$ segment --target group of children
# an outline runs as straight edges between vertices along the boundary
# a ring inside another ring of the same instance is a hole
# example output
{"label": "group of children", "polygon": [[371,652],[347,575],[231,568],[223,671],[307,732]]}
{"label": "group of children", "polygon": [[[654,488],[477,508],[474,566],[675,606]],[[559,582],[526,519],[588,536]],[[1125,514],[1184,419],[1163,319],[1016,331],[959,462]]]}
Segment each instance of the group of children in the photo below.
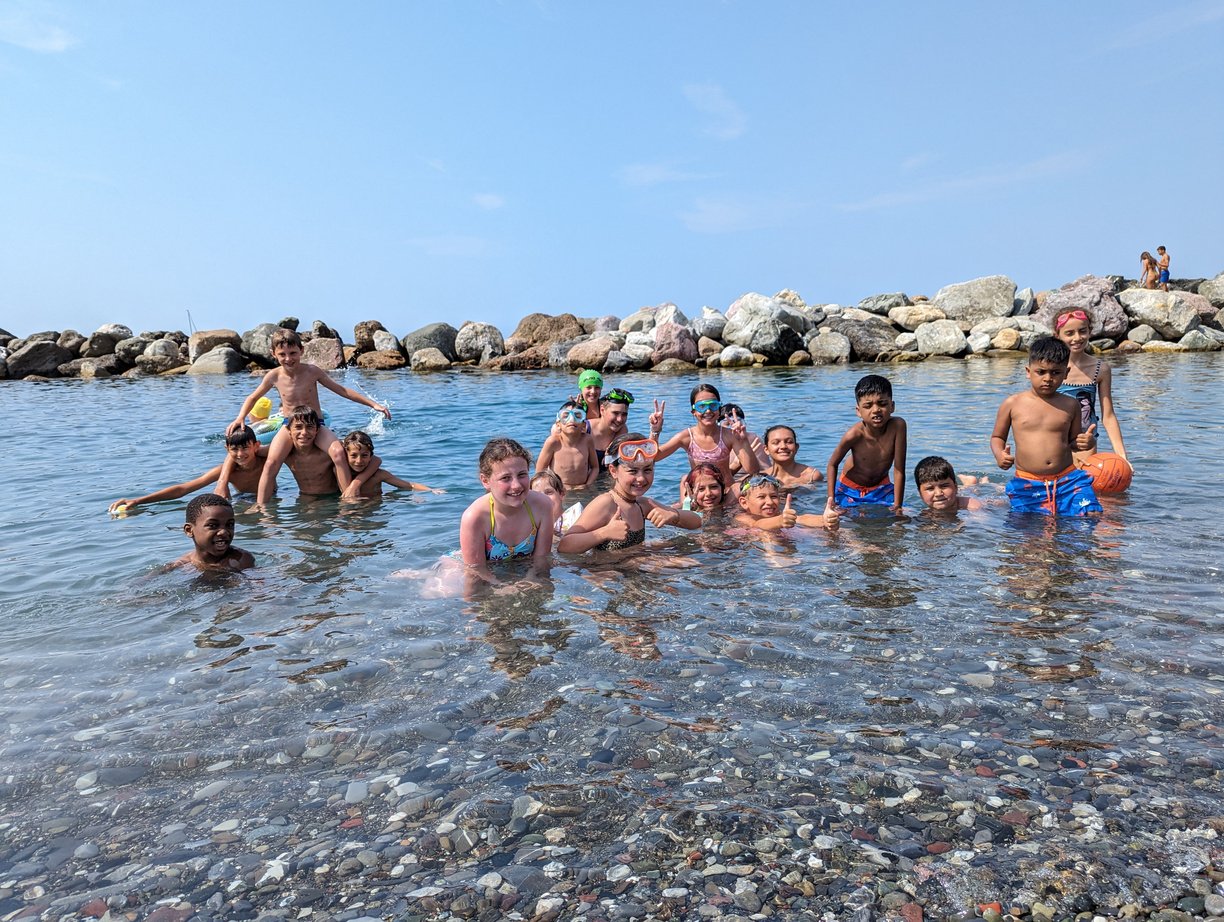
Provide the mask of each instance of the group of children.
{"label": "group of children", "polygon": [[[692,423],[663,442],[666,402],[655,400],[647,434],[625,431],[633,395],[617,387],[604,394],[601,374],[588,369],[579,376],[579,394],[563,403],[539,454],[534,478],[530,453],[512,438],[491,439],[479,456],[478,475],[485,492],[461,515],[459,556],[471,574],[496,584],[490,563],[514,557],[530,558],[532,570],[546,568],[555,540],[560,553],[619,550],[643,543],[647,524],[697,529],[717,510],[733,506],[735,523],[768,532],[797,526],[838,529],[843,509],[882,505],[900,515],[904,498],[907,428],[895,409],[890,381],[879,375],[865,375],[855,387],[857,420],[839,441],[822,473],[797,461],[798,438],[791,426],[773,425],[760,437],[746,430],[743,409],[723,402],[716,387],[702,382],[689,394]],[[303,494],[340,494],[343,498],[376,497],[384,484],[418,491],[432,488],[395,477],[382,468],[369,435],[357,430],[340,440],[320,421],[319,385],[391,417],[388,408],[332,380],[322,369],[301,361],[302,343],[294,331],[280,330],[271,343],[279,366],[266,374],[227,430],[225,462],[194,479],[138,498],[116,500],[113,513],[158,500],[176,498],[216,482],[214,492],[190,502],[185,529],[195,548],[176,563],[204,568],[240,569],[252,563],[250,555],[232,546],[234,516],[228,487],[256,495],[257,507],[271,499],[280,464],[290,467]],[[1006,489],[1013,510],[1080,516],[1102,510],[1085,467],[1095,449],[1097,427],[1103,426],[1117,455],[1127,457],[1113,406],[1109,365],[1087,353],[1093,318],[1079,308],[1062,311],[1054,319],[1054,333],[1032,343],[1026,368],[1030,389],[1007,398],[998,411],[990,446],[1000,469],[1017,468]],[[977,500],[959,495],[956,474],[947,460],[930,456],[914,466],[915,483],[923,503],[939,514],[981,507]],[[680,484],[680,501],[667,505],[649,497],[655,464],[683,449],[691,468]],[[281,398],[284,422],[265,449],[246,419],[261,397],[275,386]],[[826,502],[820,515],[794,511],[792,491],[824,479]],[[610,489],[565,513],[562,502],[568,490],[589,488],[606,473]]]}

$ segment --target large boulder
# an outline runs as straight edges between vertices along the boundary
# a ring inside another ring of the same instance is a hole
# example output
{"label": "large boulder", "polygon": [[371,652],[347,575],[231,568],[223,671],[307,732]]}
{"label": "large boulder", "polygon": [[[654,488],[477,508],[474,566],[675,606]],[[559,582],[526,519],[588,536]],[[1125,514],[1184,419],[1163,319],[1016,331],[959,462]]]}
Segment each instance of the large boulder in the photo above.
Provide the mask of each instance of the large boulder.
{"label": "large boulder", "polygon": [[[408,364],[408,360],[400,350],[397,340],[395,349],[386,349],[369,351],[356,355],[356,365],[361,368],[373,370],[393,370],[401,368]],[[388,331],[378,331],[384,334]]]}
{"label": "large boulder", "polygon": [[914,331],[923,324],[945,319],[944,311],[925,303],[911,306],[905,305],[894,307],[887,312],[888,319],[897,326],[907,331]]}
{"label": "large boulder", "polygon": [[940,355],[959,356],[969,349],[965,335],[958,322],[948,319],[941,319],[922,324],[915,331],[918,352],[925,355]]}
{"label": "large boulder", "polygon": [[612,350],[605,361],[603,370],[605,374],[611,374],[623,372],[636,368],[633,361],[625,352],[618,350]]}
{"label": "large boulder", "polygon": [[417,350],[411,354],[411,367],[414,372],[427,372],[444,370],[450,367],[451,362],[441,350],[435,347],[426,347]]}
{"label": "large boulder", "polygon": [[514,371],[546,369],[550,367],[549,360],[549,345],[532,345],[520,351],[511,353],[491,360],[488,365],[491,369],[503,371]]}
{"label": "large boulder", "polygon": [[1118,297],[1130,317],[1155,329],[1167,340],[1178,340],[1188,332],[1202,324],[1198,312],[1186,302],[1178,292],[1141,289],[1131,289],[1120,293]]}
{"label": "large boulder", "polygon": [[1213,320],[1217,311],[1208,298],[1201,294],[1189,292],[1179,292],[1179,297],[1188,305],[1197,312],[1202,322],[1207,323]]}
{"label": "large boulder", "polygon": [[553,343],[574,339],[582,335],[584,331],[580,322],[573,314],[566,313],[554,317],[540,313],[532,313],[523,318],[505,345],[508,352],[519,352],[536,345],[547,346]]}
{"label": "large boulder", "polygon": [[432,323],[404,336],[401,343],[404,354],[411,356],[418,351],[429,348],[438,349],[451,363],[459,358],[455,350],[455,344],[458,331],[448,323]]}
{"label": "large boulder", "polygon": [[714,339],[702,335],[698,340],[697,344],[699,356],[706,356],[720,354],[723,348],[723,344]]}
{"label": "large boulder", "polygon": [[1189,351],[1218,351],[1221,347],[1221,343],[1211,337],[1200,327],[1187,332],[1177,343]]}
{"label": "large boulder", "polygon": [[359,322],[354,325],[354,338],[353,343],[357,354],[373,351],[377,348],[374,342],[374,333],[378,331],[386,332],[386,328],[379,320],[369,320]]}
{"label": "large boulder", "polygon": [[[166,358],[170,359],[177,358],[182,359],[182,351],[179,345],[171,339],[165,338],[159,338],[149,343],[141,354],[147,358]],[[184,365],[187,360],[183,359]]]}
{"label": "large boulder", "polygon": [[393,352],[400,353],[401,349],[399,341],[394,334],[384,330],[379,330],[373,332],[373,337],[374,351]]}
{"label": "large boulder", "polygon": [[58,331],[39,331],[24,338],[23,344],[35,342],[48,342],[57,343],[60,335]]}
{"label": "large boulder", "polygon": [[116,341],[132,337],[134,332],[127,326],[123,324],[113,323],[101,325],[95,332],[96,333],[109,335]]}
{"label": "large boulder", "polygon": [[192,375],[213,374],[230,374],[241,370],[246,366],[245,358],[229,343],[222,343],[193,360],[187,373]]}
{"label": "large boulder", "polygon": [[344,361],[343,344],[339,338],[323,337],[315,337],[305,343],[302,361],[314,364],[325,370],[333,370],[343,367]]}
{"label": "large boulder", "polygon": [[655,310],[655,326],[657,327],[665,323],[673,323],[681,326],[685,326],[689,325],[690,321],[676,305],[670,302],[666,302],[658,306]]}
{"label": "large boulder", "polygon": [[142,354],[149,344],[149,340],[139,337],[130,337],[116,342],[113,353],[125,366],[129,367],[133,365],[137,357]]}
{"label": "large boulder", "polygon": [[727,323],[727,318],[719,311],[708,306],[702,308],[702,314],[690,322],[690,326],[697,338],[706,337],[713,340],[721,340]]}
{"label": "large boulder", "polygon": [[[626,342],[618,351],[627,357],[634,369],[642,369],[651,367],[654,350],[653,346],[639,343]],[[607,362],[605,362],[605,369],[611,371],[607,366]]]}
{"label": "large boulder", "polygon": [[795,329],[779,320],[766,316],[742,312],[729,321],[723,337],[728,344],[741,346],[753,353],[763,355],[770,363],[785,363],[791,354],[803,347],[802,336]]}
{"label": "large boulder", "polygon": [[1037,303],[1037,299],[1034,291],[1031,287],[1027,287],[1017,292],[1014,302],[1013,316],[1028,316],[1036,309]]}
{"label": "large boulder", "polygon": [[862,299],[856,307],[861,310],[878,315],[891,317],[891,311],[910,306],[912,303],[906,294],[899,292],[872,296]]}
{"label": "large boulder", "polygon": [[757,317],[765,317],[786,324],[801,336],[813,328],[813,322],[807,314],[776,298],[770,298],[755,292],[750,292],[737,299],[728,309],[726,313],[728,322],[723,334],[723,340],[730,343],[736,341],[732,337],[732,331],[742,325],[752,324]]}
{"label": "large boulder", "polygon": [[675,358],[690,363],[695,362],[699,354],[697,341],[691,329],[674,321],[665,321],[656,326],[655,347],[652,357],[652,362],[657,365],[667,359]]}
{"label": "large boulder", "polygon": [[825,364],[844,363],[849,361],[852,349],[850,339],[843,334],[827,328],[812,331],[805,339],[804,349],[810,354],[814,364]]}
{"label": "large boulder", "polygon": [[602,370],[609,354],[617,348],[617,341],[609,336],[601,335],[573,345],[566,353],[566,362],[570,370],[589,369]]}
{"label": "large boulder", "polygon": [[751,351],[744,347],[736,345],[728,345],[723,349],[718,358],[717,367],[748,367],[753,365],[755,360]]}
{"label": "large boulder", "polygon": [[1053,322],[1059,313],[1068,309],[1086,308],[1092,318],[1090,338],[1106,337],[1117,339],[1123,336],[1130,324],[1125,312],[1115,297],[1112,280],[1088,275],[1048,292],[1034,319],[1048,331],[1053,330]]}
{"label": "large boulder", "polygon": [[982,321],[972,326],[971,333],[984,333],[992,337],[1003,330],[1013,330],[1033,333],[1037,335],[1049,335],[1049,327],[1030,317],[1018,317],[990,318]]}
{"label": "large boulder", "polygon": [[80,344],[76,351],[82,358],[95,358],[114,353],[118,342],[113,335],[108,333],[96,332]]}
{"label": "large boulder", "polygon": [[663,374],[688,375],[695,373],[698,369],[696,365],[676,358],[670,358],[665,360],[657,365],[653,366],[652,371],[656,373]]}
{"label": "large boulder", "polygon": [[619,328],[620,319],[614,315],[604,315],[595,319],[592,325],[592,332],[596,333],[617,331]]}
{"label": "large boulder", "polygon": [[221,345],[228,345],[234,350],[241,350],[241,337],[235,330],[221,329],[197,331],[191,334],[188,341],[188,358],[193,364],[201,357],[209,353]]}
{"label": "large boulder", "polygon": [[78,372],[80,378],[87,380],[107,378],[115,376],[123,370],[123,366],[114,355],[85,359],[80,359],[80,364]]}
{"label": "large boulder", "polygon": [[320,320],[315,320],[312,325],[312,329],[311,333],[313,338],[333,339],[342,340],[341,334],[336,330]]}
{"label": "large boulder", "polygon": [[1129,340],[1140,345],[1161,339],[1160,335],[1150,326],[1146,324],[1140,324],[1129,331],[1126,337]]}
{"label": "large boulder", "polygon": [[643,307],[623,319],[618,326],[619,331],[624,333],[649,331],[656,326],[656,307]]}
{"label": "large boulder", "polygon": [[66,349],[71,353],[79,355],[82,345],[87,341],[86,337],[77,331],[69,329],[61,332],[56,341],[58,345]]}
{"label": "large boulder", "polygon": [[275,367],[277,363],[272,353],[271,339],[282,326],[270,323],[263,323],[242,334],[240,345],[241,351],[265,367]]}
{"label": "large boulder", "polygon": [[465,361],[477,360],[486,365],[490,360],[505,354],[505,344],[500,330],[494,325],[488,323],[468,321],[462,325],[456,336],[455,349],[458,359]]}
{"label": "large boulder", "polygon": [[[878,360],[882,356],[889,356],[895,352],[896,329],[887,320],[867,312],[851,308],[844,310],[839,316],[827,318],[822,328],[841,334],[849,340],[853,357],[861,360],[870,361]],[[807,349],[817,360],[817,354],[809,343]]]}
{"label": "large boulder", "polygon": [[136,358],[136,370],[143,374],[150,375],[159,375],[189,365],[176,344],[166,339],[159,339],[151,343],[144,353]]}
{"label": "large boulder", "polygon": [[959,322],[963,330],[969,330],[978,322],[989,317],[1003,317],[1012,314],[1015,308],[1016,284],[1006,276],[996,275],[945,286],[938,291],[932,303],[944,312],[946,317]]}
{"label": "large boulder", "polygon": [[1198,289],[1198,293],[1208,299],[1215,308],[1224,308],[1224,271],[1213,278],[1200,283]]}

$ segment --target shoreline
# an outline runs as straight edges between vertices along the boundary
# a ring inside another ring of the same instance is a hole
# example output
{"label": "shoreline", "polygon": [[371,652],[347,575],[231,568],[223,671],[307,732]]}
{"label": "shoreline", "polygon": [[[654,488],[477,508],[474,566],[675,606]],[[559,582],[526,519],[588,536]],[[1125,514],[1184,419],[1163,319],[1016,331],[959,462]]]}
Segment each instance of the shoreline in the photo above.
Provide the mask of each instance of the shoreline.
{"label": "shoreline", "polygon": [[[373,370],[439,371],[472,365],[499,371],[594,368],[604,373],[649,370],[665,373],[690,373],[699,369],[879,362],[923,361],[929,358],[975,358],[1022,355],[1034,338],[1048,333],[1055,313],[1068,307],[1085,307],[1093,317],[1093,348],[1098,353],[1217,351],[1224,347],[1224,271],[1211,279],[1170,280],[1170,292],[1143,288],[1120,276],[1084,276],[1050,292],[1020,289],[1006,276],[990,276],[944,286],[931,298],[898,292],[870,296],[854,306],[806,303],[797,292],[786,288],[771,297],[750,291],[721,311],[706,306],[690,318],[671,302],[640,309],[626,317],[528,314],[508,337],[491,323],[466,321],[458,329],[445,322],[432,323],[398,337],[376,319],[355,324],[351,343],[320,319],[302,334],[305,360],[327,370],[351,366]],[[247,330],[145,331],[138,333],[120,323],[105,324],[89,336],[74,330],[34,332],[22,338],[0,328],[0,379],[43,381],[56,378],[140,377],[173,374],[232,374],[275,367],[269,340],[280,326],[298,330],[300,320],[288,317]]]}

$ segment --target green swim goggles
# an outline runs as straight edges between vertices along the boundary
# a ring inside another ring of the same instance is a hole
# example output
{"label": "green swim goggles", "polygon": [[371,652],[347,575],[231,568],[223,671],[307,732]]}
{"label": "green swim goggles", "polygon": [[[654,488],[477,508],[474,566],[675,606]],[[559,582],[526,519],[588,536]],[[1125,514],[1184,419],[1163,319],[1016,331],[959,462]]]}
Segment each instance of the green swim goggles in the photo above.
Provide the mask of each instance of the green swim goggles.
{"label": "green swim goggles", "polygon": [[627,404],[632,404],[635,399],[631,393],[625,390],[618,388],[613,388],[601,397],[601,403],[606,402],[611,402]]}
{"label": "green swim goggles", "polygon": [[781,483],[778,479],[770,475],[764,474],[755,474],[746,478],[741,482],[740,489],[740,493],[747,493],[752,489],[761,486],[770,485],[780,489]]}

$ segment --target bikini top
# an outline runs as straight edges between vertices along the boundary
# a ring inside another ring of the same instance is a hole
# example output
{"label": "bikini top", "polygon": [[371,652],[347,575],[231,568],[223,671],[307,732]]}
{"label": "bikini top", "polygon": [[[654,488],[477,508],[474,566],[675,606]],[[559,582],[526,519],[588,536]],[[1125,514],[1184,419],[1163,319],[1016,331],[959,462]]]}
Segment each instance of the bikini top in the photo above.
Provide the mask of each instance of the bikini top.
{"label": "bikini top", "polygon": [[730,455],[730,446],[724,442],[722,426],[718,431],[718,442],[714,449],[702,449],[697,445],[695,427],[689,429],[690,439],[686,450],[693,465],[701,463],[711,463],[720,468]]}
{"label": "bikini top", "polygon": [[489,500],[490,512],[490,532],[486,540],[486,560],[500,560],[522,556],[531,556],[534,552],[537,527],[529,502],[527,504],[527,509],[532,528],[531,534],[511,548],[495,536],[495,518],[493,498],[490,494]]}
{"label": "bikini top", "polygon": [[1072,397],[1080,404],[1081,412],[1081,431],[1086,431],[1090,425],[1098,424],[1099,420],[1096,410],[1096,399],[1098,388],[1098,378],[1103,361],[1098,359],[1090,381],[1081,383],[1065,383],[1058,388],[1058,393]]}
{"label": "bikini top", "polygon": [[619,550],[645,543],[646,524],[645,511],[642,507],[640,501],[635,502],[642,514],[643,518],[642,527],[637,530],[630,530],[624,539],[605,541],[594,547],[593,550]]}

